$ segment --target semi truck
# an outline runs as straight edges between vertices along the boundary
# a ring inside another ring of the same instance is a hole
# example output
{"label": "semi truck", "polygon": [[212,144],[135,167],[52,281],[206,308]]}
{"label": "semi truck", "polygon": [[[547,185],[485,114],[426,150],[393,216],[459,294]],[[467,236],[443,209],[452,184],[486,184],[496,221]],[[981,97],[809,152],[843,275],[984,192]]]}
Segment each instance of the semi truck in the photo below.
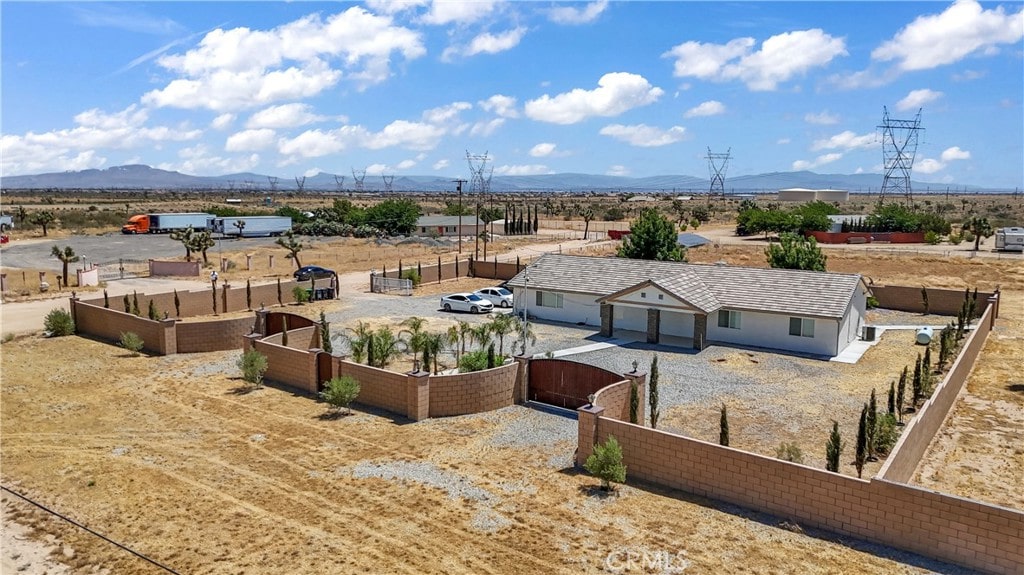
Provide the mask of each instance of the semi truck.
{"label": "semi truck", "polygon": [[122,234],[166,233],[191,227],[196,230],[209,230],[215,216],[207,213],[162,213],[158,214],[141,214],[132,216],[122,228]]}
{"label": "semi truck", "polygon": [[5,214],[0,214],[0,231],[6,231],[14,228],[14,220],[13,216]]}
{"label": "semi truck", "polygon": [[292,218],[284,216],[243,216],[239,217],[228,217],[216,218],[212,220],[212,231],[226,236],[245,237],[278,236],[290,230],[292,226]]}
{"label": "semi truck", "polygon": [[1008,227],[996,230],[995,235],[995,249],[1002,251],[1020,251],[1024,252],[1024,227]]}

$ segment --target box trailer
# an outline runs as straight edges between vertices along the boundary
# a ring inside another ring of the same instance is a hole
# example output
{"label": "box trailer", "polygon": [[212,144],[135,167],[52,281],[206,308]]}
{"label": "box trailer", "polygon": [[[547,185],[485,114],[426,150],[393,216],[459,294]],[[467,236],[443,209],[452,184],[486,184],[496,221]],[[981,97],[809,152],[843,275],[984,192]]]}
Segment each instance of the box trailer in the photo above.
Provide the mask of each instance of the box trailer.
{"label": "box trailer", "polygon": [[243,216],[239,217],[232,217],[214,218],[211,230],[224,236],[247,237],[278,236],[290,230],[292,226],[292,218],[284,216]]}
{"label": "box trailer", "polygon": [[14,228],[14,220],[13,216],[5,214],[0,214],[0,231],[6,231]]}
{"label": "box trailer", "polygon": [[1020,251],[1024,252],[1024,227],[1009,227],[996,230],[995,235],[995,249],[1002,251]]}
{"label": "box trailer", "polygon": [[132,216],[122,228],[122,233],[127,234],[158,233],[166,233],[191,227],[198,231],[209,231],[214,215],[206,213],[161,213],[159,214],[143,214]]}

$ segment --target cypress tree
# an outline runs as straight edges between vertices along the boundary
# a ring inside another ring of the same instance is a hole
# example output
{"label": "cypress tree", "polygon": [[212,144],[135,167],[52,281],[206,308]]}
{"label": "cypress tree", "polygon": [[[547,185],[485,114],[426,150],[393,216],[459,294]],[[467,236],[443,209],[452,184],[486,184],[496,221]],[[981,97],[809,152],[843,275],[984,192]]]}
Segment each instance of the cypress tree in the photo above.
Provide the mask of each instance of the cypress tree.
{"label": "cypress tree", "polygon": [[875,435],[878,418],[877,407],[877,403],[875,389],[873,388],[870,395],[866,420],[866,448],[867,460],[872,461],[877,460],[874,456],[875,452]]}
{"label": "cypress tree", "polygon": [[333,352],[333,347],[331,342],[330,325],[326,319],[324,311],[320,311],[321,335],[321,349],[329,354]]}
{"label": "cypress tree", "polygon": [[938,366],[940,370],[944,368],[948,358],[950,346],[949,345],[949,329],[948,326],[940,332],[939,344],[940,343]]}
{"label": "cypress tree", "polygon": [[125,313],[131,313],[131,305],[130,300],[127,294],[124,294],[123,298],[123,302],[124,308]]}
{"label": "cypress tree", "polygon": [[931,350],[930,345],[925,350],[923,362],[922,367],[923,371],[930,374],[931,370],[932,363],[931,358]]}
{"label": "cypress tree", "polygon": [[887,413],[895,417],[896,413],[895,383],[895,380],[891,381],[887,399]]}
{"label": "cypress tree", "polygon": [[858,478],[862,478],[862,471],[866,460],[867,450],[867,417],[868,407],[866,403],[862,409],[859,420],[855,459],[855,465],[858,474]]}
{"label": "cypress tree", "polygon": [[919,353],[916,360],[912,384],[912,406],[915,411],[919,404],[922,396],[922,359]]}
{"label": "cypress tree", "polygon": [[658,362],[658,357],[655,353],[651,363],[648,394],[650,424],[652,429],[656,429],[659,417],[658,405],[659,397],[658,381],[659,377]]}
{"label": "cypress tree", "polygon": [[279,306],[283,306],[283,302],[282,291],[281,285],[280,278],[277,278],[277,298]]}
{"label": "cypress tree", "polygon": [[211,292],[212,300],[212,309],[215,316],[217,313],[217,294],[216,285],[217,284],[213,283]]}
{"label": "cypress tree", "polygon": [[922,302],[924,310],[924,315],[927,315],[929,312],[929,305],[928,292],[926,287],[922,286],[921,291]]}
{"label": "cypress tree", "polygon": [[288,320],[285,314],[282,318],[282,330],[281,345],[287,347],[288,343]]}
{"label": "cypress tree", "polygon": [[830,434],[829,439],[826,445],[826,468],[828,471],[838,473],[841,454],[843,447],[838,427],[838,423],[833,420],[833,428]]}
{"label": "cypress tree", "polygon": [[539,209],[535,209],[534,212],[533,229],[533,233],[537,235],[539,228]]}
{"label": "cypress tree", "polygon": [[148,308],[148,315],[149,319],[155,321],[159,321],[159,313],[156,307],[154,300],[150,298]]}
{"label": "cypress tree", "polygon": [[138,303],[137,292],[133,291],[133,296],[132,300],[131,313],[137,316],[141,316],[141,312]]}
{"label": "cypress tree", "polygon": [[971,314],[970,317],[972,320],[978,310],[977,304],[978,296],[978,291],[976,286],[972,293],[970,307]]}
{"label": "cypress tree", "polygon": [[375,334],[371,333],[367,336],[366,346],[366,350],[367,366],[375,366],[375,355],[374,351],[376,346],[376,338]]}
{"label": "cypress tree", "polygon": [[494,344],[493,342],[488,345],[487,351],[487,368],[490,369],[496,367],[496,358],[495,353]]}
{"label": "cypress tree", "polygon": [[104,300],[104,308],[110,309],[109,308],[109,299],[108,294],[106,289],[105,288],[103,292]]}
{"label": "cypress tree", "polygon": [[175,288],[174,293],[174,305],[175,309],[176,317],[181,317],[180,308],[180,300],[177,292]]}
{"label": "cypress tree", "polygon": [[251,290],[251,283],[249,279],[247,279],[246,286],[246,301],[247,309],[250,310],[252,309],[251,298],[252,295]]}
{"label": "cypress tree", "polygon": [[503,223],[504,227],[504,235],[507,236],[509,235],[509,207],[506,203],[504,207],[505,209],[505,215]]}
{"label": "cypress tree", "polygon": [[901,374],[899,381],[896,400],[897,416],[899,423],[902,423],[902,416],[904,411],[905,399],[905,391],[908,374],[908,369],[906,365]]}
{"label": "cypress tree", "polygon": [[421,369],[430,372],[430,365],[431,357],[429,348],[425,347],[422,350],[422,365]]}
{"label": "cypress tree", "polygon": [[723,402],[720,413],[720,436],[719,441],[721,446],[729,446],[729,426],[727,416],[727,407]]}
{"label": "cypress tree", "polygon": [[631,382],[630,387],[630,394],[629,415],[630,423],[637,424],[638,422],[639,398],[638,388],[635,382]]}

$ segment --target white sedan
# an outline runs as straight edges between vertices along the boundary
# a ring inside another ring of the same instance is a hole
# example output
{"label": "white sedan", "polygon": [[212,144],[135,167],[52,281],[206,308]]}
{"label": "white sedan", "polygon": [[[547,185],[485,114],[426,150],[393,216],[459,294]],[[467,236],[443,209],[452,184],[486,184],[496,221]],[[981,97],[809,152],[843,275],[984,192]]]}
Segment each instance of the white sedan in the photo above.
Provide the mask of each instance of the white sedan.
{"label": "white sedan", "polygon": [[473,313],[487,313],[493,311],[493,305],[492,303],[473,293],[456,293],[441,298],[441,306],[446,312],[457,311],[463,311]]}
{"label": "white sedan", "polygon": [[495,306],[505,308],[510,308],[513,304],[513,295],[511,291],[502,287],[488,287],[476,291],[473,293],[490,302]]}

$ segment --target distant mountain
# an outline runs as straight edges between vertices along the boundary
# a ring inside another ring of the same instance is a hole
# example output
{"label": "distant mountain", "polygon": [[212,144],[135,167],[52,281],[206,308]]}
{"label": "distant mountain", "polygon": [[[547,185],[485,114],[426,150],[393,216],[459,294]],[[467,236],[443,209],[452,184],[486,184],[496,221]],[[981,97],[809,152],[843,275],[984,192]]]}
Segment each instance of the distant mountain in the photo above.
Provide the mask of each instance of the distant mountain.
{"label": "distant mountain", "polygon": [[[209,177],[203,177],[162,170],[143,165],[124,165],[101,170],[95,169],[0,178],[0,188],[5,190],[26,189],[197,190],[208,189],[248,191],[296,191],[301,183],[305,191],[321,191],[354,190],[357,186],[352,174],[340,175],[321,173],[306,178],[276,177],[253,173],[240,173]],[[538,191],[567,192],[696,193],[708,191],[710,180],[684,175],[667,175],[638,178],[574,173],[524,176],[494,176],[489,187],[495,192]],[[818,174],[806,171],[727,176],[724,187],[727,193],[773,192],[783,188],[838,189],[859,192],[878,191],[882,181],[881,174]],[[450,192],[456,189],[452,179],[433,176],[402,176],[393,178],[392,187],[394,191]],[[362,181],[365,191],[384,191],[385,183],[382,177],[367,175]],[[945,191],[950,185],[924,182],[912,182],[914,190]],[[958,191],[987,191],[977,186],[959,184],[953,187]],[[468,182],[462,189],[468,193],[470,189]]]}

